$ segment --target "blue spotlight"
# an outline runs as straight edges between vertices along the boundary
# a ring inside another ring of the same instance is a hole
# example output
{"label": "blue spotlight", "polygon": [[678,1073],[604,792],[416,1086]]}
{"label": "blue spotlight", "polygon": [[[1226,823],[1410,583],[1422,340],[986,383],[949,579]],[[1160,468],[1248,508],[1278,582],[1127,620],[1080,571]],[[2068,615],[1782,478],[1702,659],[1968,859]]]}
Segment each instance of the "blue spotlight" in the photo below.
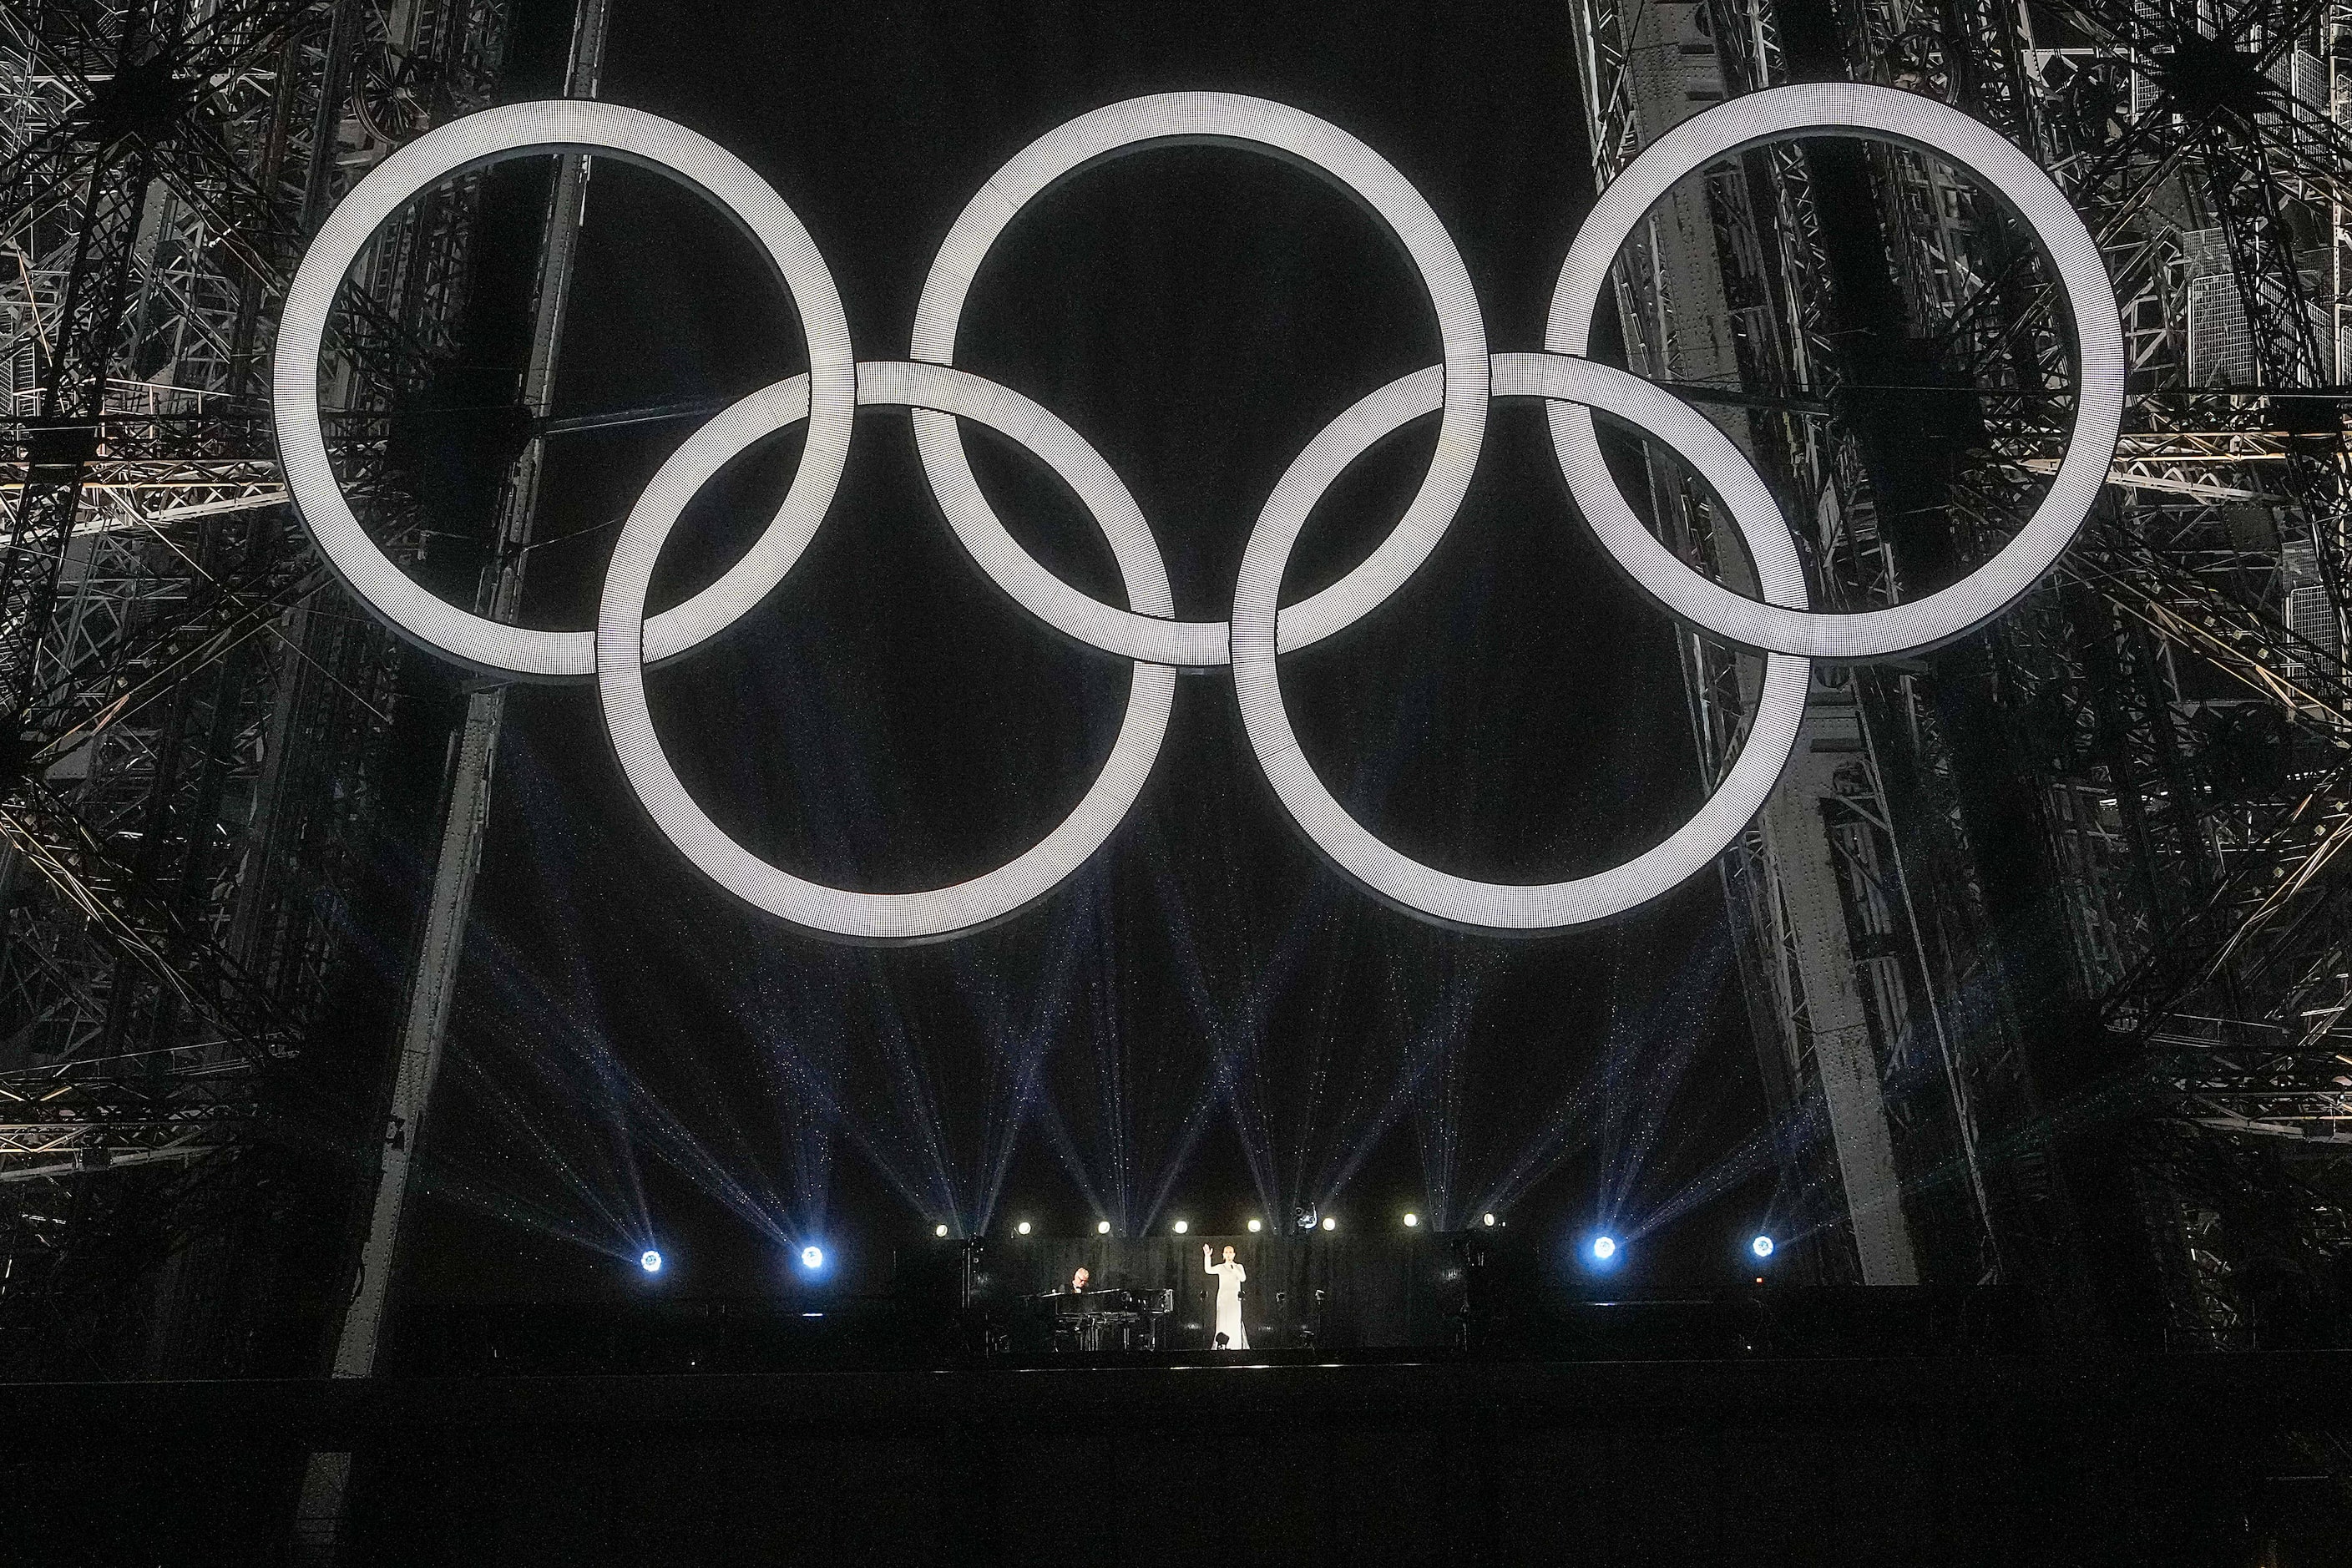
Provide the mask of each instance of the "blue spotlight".
{"label": "blue spotlight", "polygon": [[803,1247],[800,1254],[800,1261],[804,1268],[813,1271],[821,1268],[824,1261],[824,1254],[820,1247],[813,1244]]}
{"label": "blue spotlight", "polygon": [[657,1274],[663,1267],[663,1258],[657,1250],[648,1249],[643,1252],[639,1260],[642,1269],[648,1274]]}
{"label": "blue spotlight", "polygon": [[1619,1244],[1612,1237],[1603,1234],[1594,1237],[1591,1244],[1591,1254],[1595,1262],[1604,1266],[1612,1262],[1619,1250]]}
{"label": "blue spotlight", "polygon": [[1766,1234],[1759,1234],[1753,1237],[1749,1245],[1752,1254],[1759,1260],[1770,1258],[1777,1247],[1772,1237]]}

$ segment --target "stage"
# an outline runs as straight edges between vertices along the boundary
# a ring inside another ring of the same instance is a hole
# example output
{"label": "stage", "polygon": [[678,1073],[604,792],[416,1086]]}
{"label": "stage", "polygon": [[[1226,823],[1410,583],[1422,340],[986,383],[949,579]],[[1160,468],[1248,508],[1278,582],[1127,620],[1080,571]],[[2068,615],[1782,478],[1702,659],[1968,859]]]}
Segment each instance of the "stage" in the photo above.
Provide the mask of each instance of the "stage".
{"label": "stage", "polygon": [[350,1561],[374,1563],[1091,1563],[1141,1565],[1200,1561],[1441,1563],[1802,1562],[1895,1563],[2250,1563],[2250,1521],[2294,1547],[2280,1563],[2322,1563],[2352,1525],[2352,1510],[2310,1455],[2352,1436],[2352,1354],[1586,1361],[1274,1352],[1110,1364],[1068,1360],[964,1370],[10,1386],[0,1390],[0,1430],[43,1433],[37,1458],[16,1446],[0,1476],[21,1561],[278,1562],[306,1452],[351,1452]]}

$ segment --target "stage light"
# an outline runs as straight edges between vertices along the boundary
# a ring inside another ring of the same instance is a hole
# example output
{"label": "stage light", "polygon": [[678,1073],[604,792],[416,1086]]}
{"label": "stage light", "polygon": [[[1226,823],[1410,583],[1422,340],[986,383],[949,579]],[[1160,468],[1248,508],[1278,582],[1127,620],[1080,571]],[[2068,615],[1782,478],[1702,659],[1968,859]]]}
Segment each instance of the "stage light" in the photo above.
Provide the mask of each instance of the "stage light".
{"label": "stage light", "polygon": [[663,1267],[663,1258],[657,1250],[648,1249],[643,1252],[639,1260],[642,1269],[648,1274],[657,1274]]}
{"label": "stage light", "polygon": [[1417,1228],[1420,1220],[1417,1213],[1408,1212],[1403,1215],[1402,1224],[1409,1228]]}
{"label": "stage light", "polygon": [[1258,1218],[1253,1217],[1247,1221],[1247,1231],[1252,1234],[1258,1234],[1263,1229],[1262,1221]]}
{"label": "stage light", "polygon": [[1768,1258],[1773,1254],[1776,1245],[1772,1237],[1764,1234],[1758,1234],[1749,1244],[1751,1253],[1759,1259]]}
{"label": "stage light", "polygon": [[1328,1215],[1320,1220],[1320,1228],[1326,1232],[1331,1232],[1336,1230],[1336,1220]]}
{"label": "stage light", "polygon": [[1317,1228],[1317,1211],[1311,1205],[1301,1205],[1294,1209],[1294,1222],[1297,1229],[1303,1232],[1311,1232]]}
{"label": "stage light", "polygon": [[1097,1229],[1098,1235],[1109,1235],[1112,1229],[1111,1224],[1108,1219],[1098,1221]]}
{"label": "stage light", "polygon": [[813,1271],[821,1268],[824,1260],[824,1255],[821,1247],[815,1245],[807,1245],[801,1250],[800,1260],[803,1268]]}
{"label": "stage light", "polygon": [[1024,1237],[1030,1235],[1032,1231],[1031,1222],[1024,1220],[1018,1223],[1016,1228],[1017,1234]]}
{"label": "stage light", "polygon": [[1189,1222],[1181,1218],[1174,1222],[1172,1228],[1174,1233],[1178,1235],[1186,1234],[1189,1230]]}
{"label": "stage light", "polygon": [[941,1238],[946,1238],[950,1233],[950,1227],[945,1224],[940,1224],[935,1226],[935,1237]]}
{"label": "stage light", "polygon": [[1497,1223],[1496,1215],[1490,1211],[1482,1215],[1482,1224],[1487,1227],[1494,1227]]}
{"label": "stage light", "polygon": [[1618,1251],[1618,1244],[1613,1237],[1604,1234],[1595,1237],[1591,1244],[1591,1255],[1599,1263],[1607,1264],[1614,1258]]}

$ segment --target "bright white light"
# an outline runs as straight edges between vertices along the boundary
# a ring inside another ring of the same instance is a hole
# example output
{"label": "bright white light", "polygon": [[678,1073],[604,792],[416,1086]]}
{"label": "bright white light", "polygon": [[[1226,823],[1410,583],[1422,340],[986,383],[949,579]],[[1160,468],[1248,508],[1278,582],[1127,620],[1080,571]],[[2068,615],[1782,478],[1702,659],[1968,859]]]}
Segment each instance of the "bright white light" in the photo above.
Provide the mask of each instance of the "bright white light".
{"label": "bright white light", "polygon": [[1252,1234],[1256,1234],[1262,1231],[1262,1221],[1258,1218],[1254,1217],[1248,1220],[1246,1228]]}
{"label": "bright white light", "polygon": [[1112,1226],[1108,1218],[1097,1222],[1097,1234],[1106,1236],[1111,1233]]}
{"label": "bright white light", "polygon": [[1617,1254],[1618,1243],[1606,1234],[1594,1238],[1591,1245],[1591,1254],[1596,1260],[1605,1263],[1611,1260]]}
{"label": "bright white light", "polygon": [[1018,1223],[1016,1228],[1017,1234],[1024,1236],[1031,1235],[1032,1226],[1030,1222],[1024,1220]]}
{"label": "bright white light", "polygon": [[1488,1228],[1496,1226],[1497,1222],[1496,1215],[1488,1211],[1482,1215],[1482,1224]]}
{"label": "bright white light", "polygon": [[803,1248],[800,1255],[800,1260],[804,1268],[814,1270],[822,1267],[824,1260],[824,1255],[820,1246],[809,1245]]}
{"label": "bright white light", "polygon": [[1186,1234],[1189,1230],[1189,1222],[1179,1218],[1174,1224],[1172,1227],[1175,1234],[1181,1235]]}
{"label": "bright white light", "polygon": [[1420,1218],[1416,1213],[1409,1212],[1403,1215],[1402,1224],[1409,1228],[1418,1227]]}
{"label": "bright white light", "polygon": [[1320,1222],[1321,1227],[1325,1232],[1336,1231],[1336,1219],[1329,1217],[1325,1217]]}
{"label": "bright white light", "polygon": [[648,1274],[658,1273],[664,1265],[660,1252],[648,1248],[642,1255],[639,1260],[642,1268]]}
{"label": "bright white light", "polygon": [[949,1226],[943,1223],[935,1226],[935,1237],[944,1239],[949,1234]]}
{"label": "bright white light", "polygon": [[1750,1249],[1759,1259],[1770,1258],[1775,1249],[1775,1242],[1769,1235],[1759,1234],[1751,1241]]}

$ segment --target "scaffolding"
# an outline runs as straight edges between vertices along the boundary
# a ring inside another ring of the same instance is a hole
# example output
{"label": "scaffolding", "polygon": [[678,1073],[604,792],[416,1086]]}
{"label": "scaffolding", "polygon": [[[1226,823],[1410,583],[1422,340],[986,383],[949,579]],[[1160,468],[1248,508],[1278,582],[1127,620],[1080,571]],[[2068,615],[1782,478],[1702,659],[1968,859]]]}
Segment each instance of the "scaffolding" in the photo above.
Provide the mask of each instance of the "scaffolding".
{"label": "scaffolding", "polygon": [[[173,1278],[222,1226],[253,1223],[284,1169],[263,1153],[264,1127],[325,1142],[360,1135],[335,1107],[289,1104],[292,1074],[351,942],[346,904],[376,811],[377,756],[396,698],[387,637],[351,610],[292,519],[268,433],[266,369],[278,304],[310,231],[368,168],[428,126],[487,103],[505,50],[505,1],[29,0],[0,7],[0,356],[12,461],[0,469],[0,1374],[171,1364]],[[343,481],[389,552],[413,564],[427,542],[396,424],[453,354],[466,301],[478,185],[463,180],[421,199],[378,238],[347,283],[321,387]]]}
{"label": "scaffolding", "polygon": [[[2233,1276],[2286,1252],[2311,1276],[2347,1238],[2329,1151],[2352,1140],[2352,1060],[2340,1023],[2352,994],[2339,851],[2352,805],[2352,690],[2344,662],[2347,456],[2339,408],[2347,353],[2345,110],[2352,11],[2341,4],[2200,5],[1830,0],[1699,0],[1634,7],[1582,0],[1576,16],[1598,177],[1604,183],[1655,136],[1715,100],[1792,80],[1847,78],[1933,96],[1993,125],[2053,174],[2104,250],[2125,313],[2130,397],[2108,489],[2060,570],[1990,630],[1930,656],[1817,674],[1805,738],[1782,794],[1724,866],[1749,998],[1782,1129],[1784,1189],[1842,1242],[1820,1265],[1832,1277],[1886,1278],[1890,1228],[1913,1236],[1927,1276],[2032,1283],[2057,1322],[2214,1345],[2248,1342],[2253,1325]],[[1860,610],[1933,590],[1989,556],[2021,525],[2063,451],[2073,404],[2069,348],[2048,270],[2000,209],[1950,164],[1886,142],[1809,141],[1759,148],[1686,179],[1618,259],[1617,312],[1630,364],[1706,399],[1780,493],[1822,603]],[[1719,775],[1738,736],[1756,678],[1729,652],[1690,636],[1684,648],[1702,766]],[[1735,586],[1746,568],[1685,476],[1654,458],[1649,501],[1662,538]],[[2147,1284],[2162,1321],[2136,1322],[2127,1297]]]}

